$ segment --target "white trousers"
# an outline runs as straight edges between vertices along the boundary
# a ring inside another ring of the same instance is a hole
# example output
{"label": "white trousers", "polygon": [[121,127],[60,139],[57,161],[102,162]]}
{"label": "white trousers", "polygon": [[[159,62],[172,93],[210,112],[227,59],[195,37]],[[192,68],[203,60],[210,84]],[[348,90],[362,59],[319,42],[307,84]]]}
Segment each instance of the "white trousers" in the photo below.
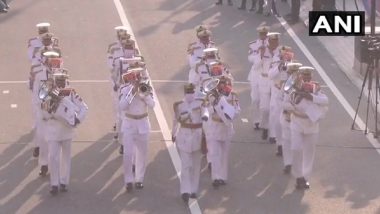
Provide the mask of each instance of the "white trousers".
{"label": "white trousers", "polygon": [[201,166],[201,159],[202,155],[200,149],[199,151],[187,152],[178,149],[179,154],[181,161],[181,165],[180,186],[180,193],[197,193],[198,191]]}
{"label": "white trousers", "polygon": [[210,150],[209,150],[212,162],[212,167],[211,174],[212,180],[218,179],[227,180],[228,170],[228,159],[230,146],[230,142],[228,141],[224,141],[211,139],[210,142],[211,147]]}
{"label": "white trousers", "polygon": [[[132,133],[123,133],[122,138],[123,145],[124,149],[123,160],[124,178],[124,182],[127,183],[139,182],[143,182],[146,168],[146,163],[148,148],[148,143],[149,135],[148,133],[144,134]],[[133,174],[132,167],[133,164],[135,164],[135,175]]]}
{"label": "white trousers", "polygon": [[35,147],[39,147],[39,151],[38,162],[39,166],[46,165],[48,165],[49,145],[45,138],[46,127],[46,123],[42,118],[42,113],[40,108],[37,108],[35,118],[36,116],[35,130],[33,140],[32,140]]}
{"label": "white trousers", "polygon": [[49,161],[50,181],[50,185],[53,186],[58,186],[59,184],[63,184],[68,185],[70,177],[71,165],[71,145],[72,139],[67,139],[69,140],[57,141],[48,141],[49,149]]}
{"label": "white trousers", "polygon": [[252,79],[250,86],[251,84],[251,94],[250,92],[251,98],[251,116],[253,124],[253,125],[256,123],[260,123],[260,111],[259,106],[260,100],[259,85],[257,81],[253,81]]}
{"label": "white trousers", "polygon": [[[119,95],[118,91],[116,92],[112,90],[112,94],[113,104],[114,115],[116,126],[116,132],[120,138],[120,133],[122,121],[121,116],[121,112],[119,106]],[[121,142],[119,139],[119,143]]]}
{"label": "white trousers", "polygon": [[269,117],[269,137],[273,137],[277,139],[277,144],[280,145],[281,145],[281,140],[278,138],[281,138],[281,130],[280,117],[282,108],[280,106],[276,105],[272,105],[270,108]]}
{"label": "white trousers", "polygon": [[270,105],[270,93],[260,92],[260,102],[259,106],[260,112],[260,127],[264,129],[268,129],[269,127],[269,123]]}
{"label": "white trousers", "polygon": [[283,153],[283,158],[284,166],[293,164],[292,163],[292,156],[291,141],[291,137],[290,122],[285,121],[285,119],[283,119],[283,115],[281,115],[281,118],[282,136],[280,140],[281,142]]}
{"label": "white trousers", "polygon": [[304,134],[296,130],[292,129],[291,131],[292,151],[293,155],[292,166],[292,173],[295,178],[303,177],[309,179],[311,174],[315,156],[315,151],[316,145],[318,138],[318,133],[308,134]]}

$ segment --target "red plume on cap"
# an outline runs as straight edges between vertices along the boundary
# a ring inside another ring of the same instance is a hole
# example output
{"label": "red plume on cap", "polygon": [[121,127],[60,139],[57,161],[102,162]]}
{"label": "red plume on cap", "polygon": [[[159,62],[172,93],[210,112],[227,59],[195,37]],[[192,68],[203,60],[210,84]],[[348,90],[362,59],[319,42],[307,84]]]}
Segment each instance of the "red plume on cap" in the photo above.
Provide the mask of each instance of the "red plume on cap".
{"label": "red plume on cap", "polygon": [[227,96],[231,93],[232,89],[232,86],[228,85],[223,86],[220,90],[220,94],[221,93],[226,96]]}

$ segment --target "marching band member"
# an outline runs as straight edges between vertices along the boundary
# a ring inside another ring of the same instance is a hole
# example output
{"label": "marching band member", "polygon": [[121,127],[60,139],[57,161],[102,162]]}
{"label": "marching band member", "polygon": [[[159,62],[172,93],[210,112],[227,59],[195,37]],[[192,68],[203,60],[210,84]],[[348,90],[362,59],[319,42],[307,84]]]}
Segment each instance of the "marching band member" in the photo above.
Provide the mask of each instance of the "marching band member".
{"label": "marching band member", "polygon": [[139,52],[137,48],[136,50],[135,43],[135,41],[131,39],[129,34],[120,34],[120,45],[116,45],[112,46],[109,49],[107,53],[108,56],[107,63],[112,73],[115,67],[117,59],[121,57],[128,58],[132,58],[136,56],[139,56]]}
{"label": "marching band member", "polygon": [[35,121],[35,131],[34,136],[32,141],[34,145],[33,153],[33,157],[38,157],[39,167],[40,165],[40,170],[39,174],[42,176],[46,176],[48,169],[48,146],[46,141],[44,137],[46,131],[43,120],[42,121],[41,102],[39,95],[40,85],[50,77],[51,77],[51,68],[50,59],[58,56],[58,53],[49,51],[42,54],[45,61],[38,64],[32,65],[29,80],[30,89],[32,92],[32,107],[33,117]]}
{"label": "marching band member", "polygon": [[[48,141],[49,149],[50,184],[51,188],[50,193],[54,195],[58,194],[58,188],[63,192],[67,192],[67,186],[69,183],[71,167],[71,144],[74,133],[74,129],[78,124],[82,123],[87,112],[87,106],[80,97],[73,89],[65,88],[59,88],[53,81],[48,88],[47,96],[44,100],[42,105],[43,111],[43,117],[46,122],[46,140]],[[65,74],[57,75],[58,78],[62,78]],[[65,81],[57,81],[58,84],[62,84]]]}
{"label": "marching band member", "polygon": [[237,94],[232,90],[231,80],[226,77],[220,79],[220,81],[215,91],[208,98],[209,105],[213,106],[212,111],[210,111],[211,117],[210,123],[208,128],[209,134],[208,142],[210,155],[212,164],[211,175],[213,181],[212,185],[216,188],[221,185],[225,185],[226,183],[228,171],[228,161],[229,149],[232,137],[235,132],[233,126],[232,120],[240,113],[240,108]]}
{"label": "marching band member", "polygon": [[[128,69],[128,72],[123,75],[123,79],[126,84],[120,88],[119,104],[123,119],[121,128],[124,151],[123,158],[124,180],[127,192],[131,192],[133,189],[133,182],[135,182],[135,186],[138,190],[143,188],[143,181],[146,168],[146,163],[148,148],[149,133],[151,128],[148,116],[148,108],[154,108],[155,103],[149,82],[141,77],[141,72],[145,69],[139,68]],[[134,154],[135,156],[135,174],[134,176],[132,168]]]}
{"label": "marching band member", "polygon": [[185,96],[184,99],[173,104],[174,114],[172,133],[172,141],[176,143],[181,161],[181,168],[180,191],[183,202],[188,203],[190,197],[196,199],[198,190],[201,165],[201,158],[202,152],[205,152],[205,148],[204,136],[202,132],[202,121],[208,121],[208,111],[204,104],[204,100],[195,98],[195,86],[191,83],[184,86],[184,92]]}
{"label": "marching band member", "polygon": [[261,47],[266,47],[268,44],[268,40],[267,35],[269,30],[269,26],[262,26],[257,28],[257,30],[259,34],[259,38],[256,40],[249,43],[248,61],[252,63],[252,65],[250,71],[248,75],[248,81],[250,82],[251,90],[251,94],[252,119],[254,127],[255,130],[259,130],[260,117],[259,102],[260,94],[259,96],[259,91],[260,65],[259,61],[255,61],[255,56],[259,55],[259,51]]}
{"label": "marching band member", "polygon": [[314,160],[316,144],[318,140],[319,126],[319,122],[325,115],[327,111],[328,102],[328,97],[321,91],[318,83],[311,81],[312,73],[315,68],[304,66],[299,68],[299,77],[294,85],[295,91],[290,96],[290,102],[284,105],[285,109],[286,110],[291,112],[290,128],[291,130],[291,144],[293,156],[292,165],[292,173],[296,180],[296,189],[308,189],[310,186],[308,180],[311,174]]}
{"label": "marching band member", "polygon": [[112,43],[108,46],[107,55],[107,64],[110,70],[112,71],[114,67],[114,58],[121,57],[119,56],[114,56],[114,52],[119,50],[123,48],[121,41],[122,40],[126,40],[131,39],[131,37],[129,33],[128,35],[127,28],[123,26],[118,26],[114,28],[116,31],[116,33],[117,41],[116,41]]}
{"label": "marching band member", "polygon": [[270,79],[271,85],[270,111],[269,118],[269,142],[277,142],[277,151],[276,156],[282,156],[282,147],[280,138],[282,137],[281,131],[280,116],[282,108],[282,95],[281,91],[283,83],[287,78],[287,72],[286,74],[287,67],[286,65],[292,61],[294,54],[290,47],[284,46],[280,48],[280,55],[274,59],[270,67],[268,74],[268,78]]}
{"label": "marching band member", "polygon": [[197,42],[190,43],[187,50],[189,63],[190,67],[189,76],[189,83],[197,84],[196,83],[195,77],[196,79],[195,66],[203,59],[204,53],[204,49],[211,48],[215,48],[215,45],[213,41],[211,41],[211,31],[209,30],[205,27],[201,25],[196,30],[196,34],[198,38]]}
{"label": "marching band member", "polygon": [[268,138],[269,119],[270,103],[270,91],[271,87],[269,77],[268,79],[268,74],[270,66],[273,61],[279,54],[279,37],[280,33],[275,32],[271,32],[267,34],[268,38],[268,46],[263,47],[262,45],[259,49],[259,54],[253,56],[254,62],[257,66],[257,70],[260,74],[259,79],[259,92],[260,100],[259,104],[260,114],[260,126],[263,130],[262,135],[262,139],[264,140]]}
{"label": "marching band member", "polygon": [[[280,120],[281,126],[281,137],[279,140],[281,141],[282,149],[283,156],[284,170],[283,170],[285,174],[289,174],[291,171],[292,157],[291,142],[290,119],[291,115],[289,110],[285,110],[284,105],[289,102],[290,96],[290,95],[289,91],[285,91],[284,87],[286,83],[282,84],[281,96],[282,98],[282,103],[280,104],[281,108]],[[303,64],[291,62],[286,65],[287,67],[287,72],[286,70],[287,75],[286,80],[284,79],[286,81],[290,76],[295,75],[298,71],[298,70],[302,65]]]}
{"label": "marching band member", "polygon": [[[28,57],[30,61],[31,63],[32,61],[36,51],[38,51],[43,45],[41,36],[46,33],[50,33],[49,32],[50,23],[40,23],[36,25],[38,32],[38,36],[29,39],[28,44]],[[54,37],[53,38],[53,46],[58,46],[58,38]]]}
{"label": "marching band member", "polygon": [[213,70],[213,68],[218,69],[217,73],[220,70],[225,73],[229,73],[225,64],[221,62],[218,56],[218,49],[216,48],[207,48],[203,50],[203,55],[201,61],[199,61],[195,66],[195,70],[194,68],[195,73],[194,75],[192,84],[196,86],[196,93],[198,94],[203,91],[202,90],[202,82],[206,79],[210,78],[212,74]]}
{"label": "marching band member", "polygon": [[[127,58],[121,57],[116,60],[115,67],[114,75],[112,76],[112,80],[114,87],[113,99],[114,101],[114,111],[116,114],[116,121],[114,130],[116,134],[115,133],[114,139],[117,140],[120,133],[120,131],[122,120],[121,111],[119,107],[120,86],[124,84],[124,82],[122,78],[123,74],[127,73],[129,68],[130,69],[138,68],[143,70],[140,72],[141,78],[148,78],[148,75],[145,66],[145,64],[142,57],[137,57]],[[118,142],[122,145],[120,145],[119,152],[121,154],[123,154],[124,150],[123,145],[121,141]]]}
{"label": "marching band member", "polygon": [[59,54],[59,56],[63,56],[62,55],[60,48],[58,46],[54,45],[53,34],[49,33],[44,33],[46,34],[41,35],[42,42],[42,46],[39,48],[35,48],[34,51],[32,58],[32,65],[40,63],[45,61],[43,58],[43,53],[49,51],[53,51]]}

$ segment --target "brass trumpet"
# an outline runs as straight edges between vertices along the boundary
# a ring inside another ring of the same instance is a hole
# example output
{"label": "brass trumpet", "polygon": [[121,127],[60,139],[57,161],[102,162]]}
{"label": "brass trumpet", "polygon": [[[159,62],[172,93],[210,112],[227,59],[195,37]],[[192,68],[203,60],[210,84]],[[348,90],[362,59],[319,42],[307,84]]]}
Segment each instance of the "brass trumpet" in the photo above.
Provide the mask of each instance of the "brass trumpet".
{"label": "brass trumpet", "polygon": [[38,95],[40,100],[42,101],[42,103],[41,107],[49,113],[55,113],[60,103],[62,98],[59,95],[59,90],[56,88],[50,87],[47,82],[45,82],[41,84]]}
{"label": "brass trumpet", "polygon": [[[150,86],[150,81],[146,80],[141,80],[143,81],[138,82],[138,84],[133,86],[129,91],[126,97],[127,101],[128,99],[128,104],[131,104],[134,99],[139,92],[145,96],[151,93],[152,89],[151,84]],[[133,92],[133,96],[132,94]]]}

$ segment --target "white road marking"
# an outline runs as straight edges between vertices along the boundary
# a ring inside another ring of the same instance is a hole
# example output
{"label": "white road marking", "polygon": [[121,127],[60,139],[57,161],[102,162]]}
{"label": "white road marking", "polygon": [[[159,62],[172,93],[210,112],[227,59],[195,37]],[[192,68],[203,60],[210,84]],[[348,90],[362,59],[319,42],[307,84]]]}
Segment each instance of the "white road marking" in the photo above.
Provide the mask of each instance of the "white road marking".
{"label": "white road marking", "polygon": [[10,107],[13,108],[17,108],[18,107],[17,104],[11,104]]}
{"label": "white road marking", "polygon": [[9,94],[11,92],[8,90],[3,90],[2,93],[5,94]]}
{"label": "white road marking", "polygon": [[[283,18],[277,18],[281,24],[286,30],[311,63],[319,74],[323,80],[331,90],[331,91],[347,112],[352,119],[353,119],[355,115],[355,111],[329,77],[326,73],[322,67],[309,51],[303,43],[295,33],[286,22]],[[373,133],[368,133],[366,136],[369,141],[380,155],[380,149],[376,149],[380,147],[380,143],[375,139]],[[356,120],[356,124],[361,130],[365,130],[365,124],[358,114]]]}
{"label": "white road marking", "polygon": [[[176,171],[179,179],[180,177],[181,168],[179,155],[175,145],[172,141],[167,139],[171,139],[171,131],[166,120],[162,109],[153,86],[152,84],[152,90],[154,98],[156,102],[154,109],[159,125],[163,135],[164,139],[166,139],[165,143]],[[121,20],[122,24],[128,28],[128,31],[135,40],[136,42],[136,48],[139,49],[137,40],[131,28],[131,26],[127,18],[124,10],[120,0],[113,0]],[[202,213],[198,204],[197,200],[193,200],[189,208],[192,214],[198,214]]]}
{"label": "white road marking", "polygon": [[245,123],[248,123],[248,119],[244,118],[242,118],[241,121]]}
{"label": "white road marking", "polygon": [[[111,81],[107,80],[70,80],[69,78],[69,83],[108,83]],[[155,83],[188,83],[188,81],[184,80],[151,80],[151,82]],[[25,84],[29,82],[30,81],[0,81],[0,84]],[[235,81],[232,83],[237,84],[249,84],[249,82],[245,81]]]}

